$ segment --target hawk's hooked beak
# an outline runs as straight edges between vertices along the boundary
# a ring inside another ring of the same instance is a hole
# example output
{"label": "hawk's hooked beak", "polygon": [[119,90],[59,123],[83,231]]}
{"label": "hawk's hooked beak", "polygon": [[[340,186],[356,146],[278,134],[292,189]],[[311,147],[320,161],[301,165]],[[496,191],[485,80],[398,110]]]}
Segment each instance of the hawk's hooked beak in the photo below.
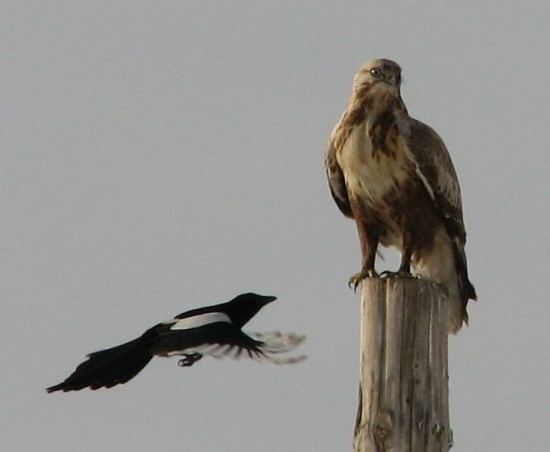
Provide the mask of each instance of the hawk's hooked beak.
{"label": "hawk's hooked beak", "polygon": [[387,77],[386,80],[390,82],[393,85],[399,86],[401,79],[401,78],[400,74],[395,74]]}

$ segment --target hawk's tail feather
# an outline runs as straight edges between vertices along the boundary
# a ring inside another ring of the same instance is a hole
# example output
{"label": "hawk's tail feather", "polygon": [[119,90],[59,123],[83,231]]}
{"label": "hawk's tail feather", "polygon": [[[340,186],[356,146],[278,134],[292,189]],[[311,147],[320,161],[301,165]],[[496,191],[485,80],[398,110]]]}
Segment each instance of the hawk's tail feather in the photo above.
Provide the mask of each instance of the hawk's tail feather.
{"label": "hawk's tail feather", "polygon": [[467,261],[463,245],[456,238],[453,242],[453,250],[458,280],[459,289],[463,310],[462,314],[464,323],[468,325],[469,317],[467,311],[467,304],[469,299],[477,300],[477,295],[474,287],[468,277]]}
{"label": "hawk's tail feather", "polygon": [[48,393],[56,391],[74,391],[89,387],[93,390],[103,387],[109,388],[119,384],[125,383],[135,376],[146,366],[153,356],[149,351],[142,339],[140,338],[112,348],[103,350],[89,354],[87,360],[80,364],[70,376],[62,382],[46,389]]}

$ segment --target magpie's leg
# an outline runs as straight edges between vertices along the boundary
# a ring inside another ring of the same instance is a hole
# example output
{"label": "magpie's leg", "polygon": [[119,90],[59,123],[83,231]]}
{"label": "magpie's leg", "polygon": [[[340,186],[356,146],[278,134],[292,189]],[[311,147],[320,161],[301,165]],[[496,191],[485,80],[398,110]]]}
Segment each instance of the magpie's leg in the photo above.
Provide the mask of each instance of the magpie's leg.
{"label": "magpie's leg", "polygon": [[191,366],[196,362],[200,360],[203,356],[202,354],[198,353],[192,353],[190,354],[183,354],[183,358],[178,361],[178,365],[181,367],[187,367]]}

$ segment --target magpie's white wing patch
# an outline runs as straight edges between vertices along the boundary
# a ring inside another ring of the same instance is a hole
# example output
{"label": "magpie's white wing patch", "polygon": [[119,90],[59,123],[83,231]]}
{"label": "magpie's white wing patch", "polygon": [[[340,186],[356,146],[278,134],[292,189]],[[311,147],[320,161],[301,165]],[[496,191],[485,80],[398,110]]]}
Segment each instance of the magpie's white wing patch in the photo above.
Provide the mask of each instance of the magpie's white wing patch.
{"label": "magpie's white wing patch", "polygon": [[188,347],[181,350],[174,350],[162,353],[161,356],[169,357],[172,356],[183,356],[197,353],[203,355],[209,355],[216,349],[220,347],[220,344],[204,344],[192,347]]}
{"label": "magpie's white wing patch", "polygon": [[162,356],[184,356],[194,354],[199,354],[205,356],[210,356],[218,359],[226,357],[237,359],[243,354],[252,358],[257,358],[257,355],[261,355],[262,353],[259,347],[257,348],[252,345],[240,345],[230,344],[210,343],[208,344],[203,344],[198,346],[186,348],[182,350],[167,352]]}
{"label": "magpie's white wing patch", "polygon": [[170,330],[184,330],[193,328],[197,328],[203,326],[214,323],[222,322],[223,323],[231,323],[231,320],[227,314],[220,312],[212,312],[210,313],[206,313],[180,319],[174,319],[166,323],[171,323]]}

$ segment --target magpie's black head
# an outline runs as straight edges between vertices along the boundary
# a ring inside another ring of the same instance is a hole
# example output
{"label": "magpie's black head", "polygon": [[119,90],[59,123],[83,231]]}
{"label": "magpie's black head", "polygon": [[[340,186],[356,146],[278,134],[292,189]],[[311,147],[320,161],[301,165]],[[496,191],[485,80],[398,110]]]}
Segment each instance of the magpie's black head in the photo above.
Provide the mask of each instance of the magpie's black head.
{"label": "magpie's black head", "polygon": [[221,310],[227,314],[235,325],[241,327],[247,323],[252,317],[256,315],[261,308],[272,301],[276,300],[276,297],[259,295],[254,293],[246,293],[238,296],[226,303],[220,306]]}
{"label": "magpie's black head", "polygon": [[253,293],[246,293],[240,295],[229,301],[224,303],[193,309],[180,314],[175,317],[181,319],[208,313],[220,312],[227,315],[235,325],[240,328],[246,323],[265,305],[275,300],[277,297],[260,295]]}

